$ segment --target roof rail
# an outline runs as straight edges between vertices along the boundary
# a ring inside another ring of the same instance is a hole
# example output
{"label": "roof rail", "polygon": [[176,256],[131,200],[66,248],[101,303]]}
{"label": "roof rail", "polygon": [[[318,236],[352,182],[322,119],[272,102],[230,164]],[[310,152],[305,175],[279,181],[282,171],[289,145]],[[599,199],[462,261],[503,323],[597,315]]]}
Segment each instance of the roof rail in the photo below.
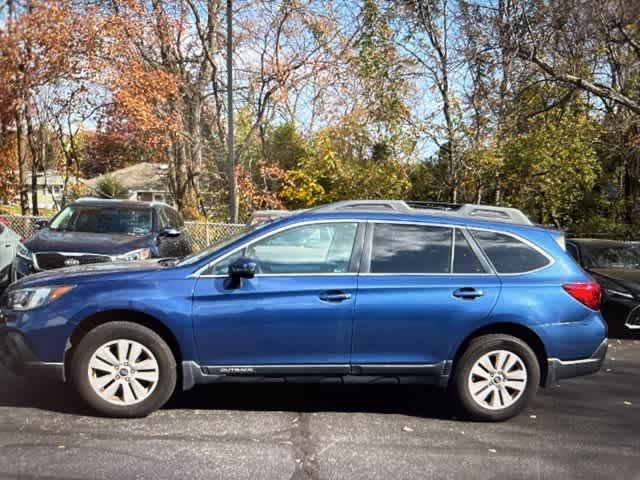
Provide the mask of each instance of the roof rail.
{"label": "roof rail", "polygon": [[474,204],[461,204],[425,201],[379,200],[351,200],[347,201],[340,201],[317,207],[311,211],[319,212],[353,210],[368,211],[381,211],[415,214],[443,215],[461,217],[472,217],[480,219],[525,225],[534,225],[531,221],[523,212],[516,208]]}

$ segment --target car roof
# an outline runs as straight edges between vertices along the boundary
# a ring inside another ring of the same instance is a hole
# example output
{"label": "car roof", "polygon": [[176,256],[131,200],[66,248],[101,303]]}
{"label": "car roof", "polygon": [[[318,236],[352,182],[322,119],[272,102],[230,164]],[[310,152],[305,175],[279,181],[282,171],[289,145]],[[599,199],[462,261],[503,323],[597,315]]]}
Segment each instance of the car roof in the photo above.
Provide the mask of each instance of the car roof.
{"label": "car roof", "polygon": [[121,199],[105,199],[89,197],[80,198],[70,204],[73,205],[109,206],[115,206],[113,205],[132,208],[149,208],[163,206],[161,207],[173,208],[162,202],[149,202]]}
{"label": "car roof", "polygon": [[340,220],[350,219],[357,220],[373,220],[397,222],[433,223],[447,225],[474,227],[480,229],[484,229],[504,231],[530,230],[550,232],[558,232],[556,230],[533,224],[520,224],[470,217],[464,217],[457,215],[449,215],[445,213],[432,215],[425,213],[403,213],[395,211],[387,211],[339,210],[330,211],[319,209],[313,209],[280,218],[270,223],[270,225],[294,223],[317,220],[329,220],[333,219]]}

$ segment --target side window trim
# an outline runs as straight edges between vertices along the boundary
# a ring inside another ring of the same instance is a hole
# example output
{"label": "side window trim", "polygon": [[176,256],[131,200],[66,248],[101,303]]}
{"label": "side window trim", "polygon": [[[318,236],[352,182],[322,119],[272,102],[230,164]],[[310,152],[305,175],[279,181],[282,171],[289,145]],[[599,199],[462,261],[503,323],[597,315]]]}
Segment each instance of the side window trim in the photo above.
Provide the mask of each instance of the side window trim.
{"label": "side window trim", "polygon": [[454,272],[455,253],[456,247],[456,237],[458,229],[459,228],[453,228],[451,238],[450,253],[449,274],[453,274]]}
{"label": "side window trim", "polygon": [[366,230],[362,255],[362,259],[360,263],[360,267],[357,274],[367,274],[370,272],[371,262],[372,247],[373,233],[373,229],[374,223],[370,221],[366,221]]}
{"label": "side window trim", "polygon": [[[499,277],[525,275],[541,271],[550,267],[555,263],[555,259],[543,249],[526,239],[516,234],[507,231],[487,228],[468,227],[467,230],[468,236],[473,240],[473,245],[480,249],[482,253],[482,258],[489,262],[492,271]],[[494,233],[511,237],[523,243],[547,259],[548,263],[542,267],[527,271],[512,273],[499,273],[484,251],[477,242],[472,233],[473,231],[488,232]]]}
{"label": "side window trim", "polygon": [[347,273],[357,275],[361,267],[364,254],[364,249],[365,235],[367,226],[366,222],[358,221],[357,224],[357,229],[352,250]]}
{"label": "side window trim", "polygon": [[473,237],[470,233],[467,228],[463,227],[456,227],[456,231],[460,232],[466,240],[478,260],[485,271],[481,273],[474,273],[456,274],[459,275],[495,275],[497,274],[491,263]]}
{"label": "side window trim", "polygon": [[[331,224],[340,223],[354,223],[357,225],[356,234],[349,264],[349,271],[341,273],[312,273],[282,274],[278,273],[274,274],[257,274],[256,277],[282,276],[337,276],[358,275],[357,265],[354,261],[354,255],[356,255],[356,251],[360,246],[359,257],[362,257],[362,243],[366,221],[358,219],[327,219],[314,221],[302,222],[288,225],[280,229],[268,232],[252,240],[245,243],[213,260],[194,272],[188,277],[201,278],[221,278],[228,275],[216,274],[204,274],[202,273],[214,268],[216,264],[222,261],[240,251],[245,255],[249,247],[253,244],[277,234],[299,227],[311,225]],[[352,268],[356,265],[355,269]]]}

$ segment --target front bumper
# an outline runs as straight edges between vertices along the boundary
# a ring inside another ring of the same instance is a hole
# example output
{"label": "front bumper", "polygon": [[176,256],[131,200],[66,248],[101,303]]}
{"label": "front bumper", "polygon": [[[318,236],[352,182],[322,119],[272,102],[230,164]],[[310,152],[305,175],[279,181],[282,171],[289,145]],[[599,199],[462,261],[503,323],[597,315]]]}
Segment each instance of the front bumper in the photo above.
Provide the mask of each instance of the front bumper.
{"label": "front bumper", "polygon": [[48,362],[44,362],[39,359],[29,347],[21,333],[15,330],[0,325],[0,364],[16,375],[23,376],[30,376],[60,380],[64,380],[64,371],[62,363]]}
{"label": "front bumper", "polygon": [[608,339],[604,339],[600,345],[590,358],[568,361],[563,361],[556,358],[552,358],[548,359],[548,367],[547,376],[545,384],[546,387],[551,386],[559,380],[569,378],[588,375],[596,373],[600,371],[603,365],[608,347]]}

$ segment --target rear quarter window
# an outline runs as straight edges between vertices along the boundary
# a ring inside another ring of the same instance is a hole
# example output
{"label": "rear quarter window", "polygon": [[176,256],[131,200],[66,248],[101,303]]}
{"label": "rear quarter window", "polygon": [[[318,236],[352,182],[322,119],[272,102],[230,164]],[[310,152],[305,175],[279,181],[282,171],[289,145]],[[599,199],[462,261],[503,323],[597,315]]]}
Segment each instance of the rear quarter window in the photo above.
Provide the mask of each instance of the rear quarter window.
{"label": "rear quarter window", "polygon": [[507,274],[525,273],[540,269],[552,263],[547,257],[526,243],[512,236],[495,232],[472,230],[471,232],[474,238],[483,250],[491,262],[498,273]]}

